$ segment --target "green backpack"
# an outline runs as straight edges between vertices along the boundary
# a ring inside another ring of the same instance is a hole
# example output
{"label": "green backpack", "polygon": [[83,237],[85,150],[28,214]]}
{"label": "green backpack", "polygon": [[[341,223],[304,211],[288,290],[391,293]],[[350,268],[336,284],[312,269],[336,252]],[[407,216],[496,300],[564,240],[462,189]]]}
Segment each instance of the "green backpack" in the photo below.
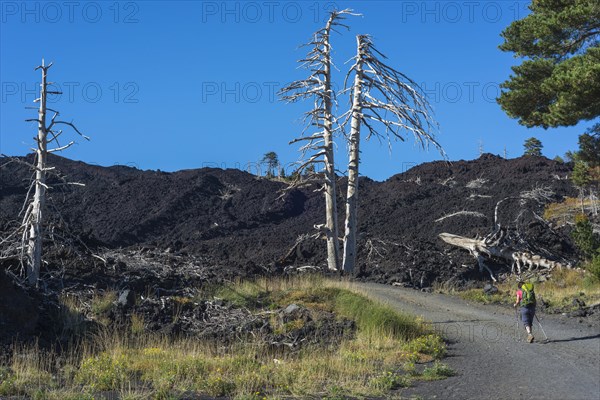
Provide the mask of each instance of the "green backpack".
{"label": "green backpack", "polygon": [[522,296],[521,306],[527,307],[528,306],[535,306],[536,304],[536,299],[534,289],[534,285],[531,283],[525,283],[521,286],[523,298]]}

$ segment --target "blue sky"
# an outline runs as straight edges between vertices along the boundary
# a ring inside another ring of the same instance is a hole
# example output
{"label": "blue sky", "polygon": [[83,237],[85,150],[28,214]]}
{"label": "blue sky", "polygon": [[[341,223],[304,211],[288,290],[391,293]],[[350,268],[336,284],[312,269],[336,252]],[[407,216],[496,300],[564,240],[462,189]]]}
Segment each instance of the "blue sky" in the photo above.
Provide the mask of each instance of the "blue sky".
{"label": "blue sky", "polygon": [[[524,139],[535,135],[544,143],[543,154],[551,158],[577,146],[577,138],[592,122],[568,128],[527,129],[505,115],[495,101],[501,83],[510,75],[510,67],[521,61],[499,50],[500,32],[513,21],[527,15],[527,1],[212,1],[38,2],[2,1],[0,40],[0,153],[17,156],[30,152],[37,127],[23,120],[35,116],[35,111],[24,108],[31,105],[41,77],[33,70],[43,58],[54,63],[49,76],[64,93],[49,102],[93,140],[64,151],[63,156],[101,165],[128,164],[143,169],[177,170],[210,166],[256,170],[256,164],[268,150],[277,152],[283,164],[290,164],[300,157],[296,146],[287,144],[302,131],[300,119],[312,102],[289,105],[277,100],[276,92],[291,81],[308,75],[296,62],[307,50],[299,47],[322,25],[330,8],[351,8],[364,15],[347,19],[351,29],[332,36],[338,70],[334,77],[340,85],[354,51],[356,34],[370,33],[390,64],[423,86],[435,111],[440,130],[438,138],[451,160],[477,158],[480,145],[487,152],[514,157],[522,155]],[[361,174],[381,181],[418,163],[441,159],[436,150],[422,151],[410,138],[405,142],[396,142],[390,154],[386,144],[375,141],[363,144]],[[346,158],[344,141],[337,141],[337,169],[345,171]],[[347,97],[339,97],[339,114],[348,109]]]}

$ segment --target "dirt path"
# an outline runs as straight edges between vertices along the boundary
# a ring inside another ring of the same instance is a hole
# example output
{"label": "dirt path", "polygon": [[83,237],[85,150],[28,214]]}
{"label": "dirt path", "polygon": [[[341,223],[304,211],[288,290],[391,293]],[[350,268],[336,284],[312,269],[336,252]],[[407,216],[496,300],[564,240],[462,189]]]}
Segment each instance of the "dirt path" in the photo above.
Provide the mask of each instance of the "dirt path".
{"label": "dirt path", "polygon": [[375,284],[358,284],[371,295],[397,308],[421,316],[430,321],[449,342],[449,356],[445,361],[459,374],[443,381],[419,383],[403,392],[403,397],[421,396],[427,399],[555,399],[600,400],[600,329],[565,317],[541,315],[542,326],[550,338],[546,341],[536,321],[534,333],[539,342],[532,344],[525,343],[524,329],[519,325],[518,330],[514,310],[494,306],[485,306],[468,302],[458,298],[436,294],[426,294],[418,291]]}

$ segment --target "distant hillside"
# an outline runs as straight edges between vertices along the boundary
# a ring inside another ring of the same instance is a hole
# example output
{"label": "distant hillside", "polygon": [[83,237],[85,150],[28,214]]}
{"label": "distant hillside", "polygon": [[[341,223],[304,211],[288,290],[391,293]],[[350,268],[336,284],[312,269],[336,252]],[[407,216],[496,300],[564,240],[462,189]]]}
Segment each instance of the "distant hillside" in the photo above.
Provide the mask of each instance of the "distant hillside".
{"label": "distant hillside", "polygon": [[[171,173],[144,171],[122,166],[99,167],[54,156],[49,160],[68,180],[84,183],[86,187],[62,186],[51,191],[51,215],[59,210],[63,220],[57,225],[79,237],[91,248],[155,247],[177,253],[201,256],[211,264],[232,269],[241,268],[278,270],[287,266],[325,265],[325,242],[320,239],[308,239],[293,248],[300,235],[314,234],[313,225],[324,222],[324,198],[315,185],[282,193],[286,183],[260,178],[241,171],[204,168]],[[379,183],[363,177],[360,188],[360,213],[359,263],[363,278],[386,282],[408,282],[428,285],[436,279],[470,275],[474,261],[469,255],[445,245],[436,237],[439,232],[448,232],[472,237],[489,233],[493,220],[494,207],[499,200],[536,187],[549,187],[557,200],[576,194],[567,177],[570,171],[568,166],[542,157],[522,157],[508,161],[490,154],[473,161],[441,162],[426,163]],[[512,227],[517,216],[526,239],[553,257],[574,258],[574,251],[566,237],[544,225],[532,213],[543,214],[543,205],[529,204],[523,214],[518,201],[508,201],[499,211],[503,226]],[[26,193],[30,172],[21,164],[0,159],[2,166],[0,178],[0,228],[6,233],[14,225]],[[479,212],[487,217],[457,216],[435,221],[458,211]],[[339,209],[342,214],[346,178],[340,178]]]}

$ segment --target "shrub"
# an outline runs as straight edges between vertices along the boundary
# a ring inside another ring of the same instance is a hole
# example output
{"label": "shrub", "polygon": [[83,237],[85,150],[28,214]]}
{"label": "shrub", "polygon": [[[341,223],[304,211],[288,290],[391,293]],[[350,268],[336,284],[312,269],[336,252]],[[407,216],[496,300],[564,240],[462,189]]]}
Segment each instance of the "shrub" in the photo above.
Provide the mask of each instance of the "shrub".
{"label": "shrub", "polygon": [[80,368],[75,377],[76,382],[88,387],[92,391],[105,391],[118,389],[122,383],[127,381],[128,375],[126,367],[126,361],[123,355],[115,358],[104,352],[99,355],[85,359],[81,364]]}
{"label": "shrub", "polygon": [[222,397],[231,395],[235,390],[235,384],[231,381],[227,379],[224,379],[220,376],[211,376],[206,380],[204,389],[206,390],[209,395],[217,397]]}
{"label": "shrub", "polygon": [[586,269],[591,275],[593,281],[597,283],[600,282],[600,254],[597,254],[592,260],[589,264],[586,265]]}
{"label": "shrub", "polygon": [[423,377],[429,380],[433,380],[444,379],[451,376],[455,375],[455,372],[448,366],[440,362],[436,361],[432,367],[425,368],[423,372]]}
{"label": "shrub", "polygon": [[0,396],[4,396],[13,395],[19,394],[15,382],[15,377],[8,369],[2,368],[0,370]]}
{"label": "shrub", "polygon": [[117,299],[117,295],[115,291],[110,291],[102,294],[95,294],[92,300],[91,306],[91,310],[94,315],[98,316],[104,314],[114,307],[115,303]]}
{"label": "shrub", "polygon": [[459,293],[459,296],[466,300],[484,304],[501,304],[510,302],[510,294],[502,291],[498,291],[497,293],[489,294],[485,293],[482,289],[468,289]]}
{"label": "shrub", "polygon": [[586,258],[591,259],[600,250],[600,239],[598,235],[593,232],[593,227],[587,216],[580,214],[575,217],[575,228],[571,234],[574,242]]}
{"label": "shrub", "polygon": [[143,333],[145,329],[145,324],[144,317],[135,313],[131,315],[131,333],[135,335],[138,335]]}
{"label": "shrub", "polygon": [[429,355],[436,359],[441,359],[446,353],[447,349],[446,345],[442,339],[438,335],[430,334],[431,335],[422,336],[418,338],[411,340],[406,346],[406,350],[412,353],[420,353]]}
{"label": "shrub", "polygon": [[382,374],[371,378],[368,385],[377,390],[386,392],[388,391],[397,389],[401,387],[406,387],[410,386],[410,380],[408,377],[400,375],[395,372],[387,372]]}

